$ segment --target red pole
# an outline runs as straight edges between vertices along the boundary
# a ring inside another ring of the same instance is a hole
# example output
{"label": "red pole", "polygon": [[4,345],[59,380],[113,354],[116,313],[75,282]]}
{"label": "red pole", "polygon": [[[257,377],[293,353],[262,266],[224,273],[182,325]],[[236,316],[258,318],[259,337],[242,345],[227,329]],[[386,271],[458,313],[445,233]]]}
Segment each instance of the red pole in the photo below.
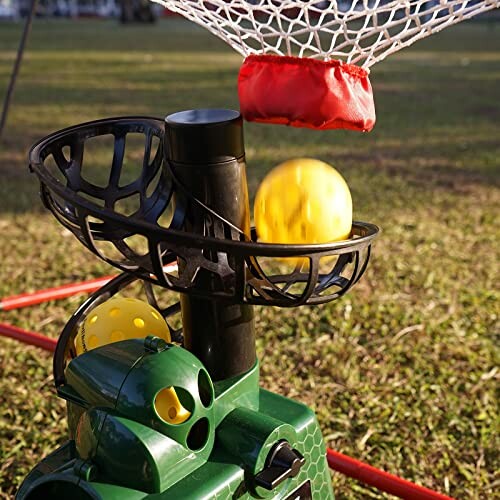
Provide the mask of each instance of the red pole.
{"label": "red pole", "polygon": [[28,331],[8,324],[0,323],[0,335],[14,339],[52,352],[55,351],[57,340],[55,339],[44,336],[38,333]]}
{"label": "red pole", "polygon": [[60,299],[72,296],[79,293],[90,293],[97,290],[115,277],[113,275],[90,280],[37,291],[32,293],[27,293],[3,298],[0,302],[0,310],[6,311],[33,305],[52,300]]}
{"label": "red pole", "polygon": [[419,500],[453,500],[452,498],[418,485],[354,459],[331,449],[327,449],[327,460],[330,468],[375,488],[380,491],[388,493],[404,499]]}

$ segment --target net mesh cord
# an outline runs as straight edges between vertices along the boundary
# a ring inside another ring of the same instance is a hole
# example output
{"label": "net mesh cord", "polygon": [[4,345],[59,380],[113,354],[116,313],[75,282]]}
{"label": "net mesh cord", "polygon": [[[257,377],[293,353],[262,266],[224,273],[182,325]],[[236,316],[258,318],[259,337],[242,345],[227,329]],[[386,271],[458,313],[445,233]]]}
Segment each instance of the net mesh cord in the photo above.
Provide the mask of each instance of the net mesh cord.
{"label": "net mesh cord", "polygon": [[389,55],[435,32],[500,6],[500,0],[341,0],[329,1],[307,0],[301,1],[255,0],[153,0],[169,9],[202,26],[226,42],[244,57],[254,54],[290,56],[328,60],[334,59],[368,68]]}

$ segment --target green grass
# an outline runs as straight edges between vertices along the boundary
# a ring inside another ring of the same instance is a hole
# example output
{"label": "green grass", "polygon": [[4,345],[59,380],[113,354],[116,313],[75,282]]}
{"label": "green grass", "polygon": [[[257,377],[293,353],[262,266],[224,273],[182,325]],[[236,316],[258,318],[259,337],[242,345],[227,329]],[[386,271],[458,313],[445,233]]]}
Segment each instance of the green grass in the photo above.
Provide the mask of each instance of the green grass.
{"label": "green grass", "polygon": [[[335,303],[297,310],[257,309],[258,353],[261,361],[263,386],[308,403],[316,410],[328,446],[424,485],[463,499],[492,499],[498,489],[498,350],[500,217],[500,26],[473,23],[452,28],[392,57],[373,68],[371,78],[375,91],[379,124],[372,133],[322,132],[249,124],[245,128],[250,191],[252,196],[266,171],[279,162],[294,156],[315,156],[338,167],[352,189],[356,218],[377,223],[383,228],[366,275],[348,295]],[[43,210],[37,195],[37,180],[27,172],[27,150],[36,139],[62,127],[104,116],[142,114],[160,116],[189,107],[237,107],[235,82],[241,58],[205,31],[179,20],[164,21],[154,26],[120,26],[113,22],[81,21],[45,21],[36,19],[0,151],[0,296],[53,286],[113,272],[78,244]],[[51,378],[51,357],[45,352],[0,338],[0,495],[9,499],[24,476],[38,460],[66,439],[65,405],[55,396]],[[76,298],[0,314],[0,320],[55,336],[83,298]],[[22,26],[2,23],[0,27],[0,96],[5,91]],[[333,479],[338,498],[382,498],[379,493],[335,473]]]}

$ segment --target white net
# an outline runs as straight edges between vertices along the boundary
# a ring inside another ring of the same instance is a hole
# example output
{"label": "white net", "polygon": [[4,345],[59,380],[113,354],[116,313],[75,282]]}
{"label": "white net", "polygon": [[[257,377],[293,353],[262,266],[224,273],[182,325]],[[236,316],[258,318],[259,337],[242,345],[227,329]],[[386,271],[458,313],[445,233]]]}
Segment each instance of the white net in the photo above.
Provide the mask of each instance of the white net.
{"label": "white net", "polygon": [[368,68],[384,58],[422,38],[457,23],[500,6],[500,0],[334,0],[327,1],[309,0],[154,0],[171,10],[204,27],[225,41],[244,57],[253,54],[282,55],[313,58],[321,60],[336,59]]}

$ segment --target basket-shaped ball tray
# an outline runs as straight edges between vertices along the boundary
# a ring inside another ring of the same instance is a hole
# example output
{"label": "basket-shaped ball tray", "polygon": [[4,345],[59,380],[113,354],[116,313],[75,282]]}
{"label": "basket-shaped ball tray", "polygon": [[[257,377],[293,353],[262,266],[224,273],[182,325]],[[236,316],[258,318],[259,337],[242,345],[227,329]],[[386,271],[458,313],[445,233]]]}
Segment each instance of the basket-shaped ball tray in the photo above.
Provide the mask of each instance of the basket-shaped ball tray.
{"label": "basket-shaped ball tray", "polygon": [[140,278],[175,291],[228,301],[289,307],[327,302],[338,298],[360,279],[368,263],[371,243],[379,231],[376,225],[363,222],[353,222],[350,240],[310,245],[267,244],[259,242],[254,228],[247,236],[206,206],[206,227],[220,228],[207,236],[182,231],[182,197],[175,194],[181,189],[163,156],[165,121],[147,116],[105,119],[74,126],[52,134],[35,144],[30,151],[30,167],[40,180],[42,201],[62,225],[68,229],[91,251],[107,262]]}

